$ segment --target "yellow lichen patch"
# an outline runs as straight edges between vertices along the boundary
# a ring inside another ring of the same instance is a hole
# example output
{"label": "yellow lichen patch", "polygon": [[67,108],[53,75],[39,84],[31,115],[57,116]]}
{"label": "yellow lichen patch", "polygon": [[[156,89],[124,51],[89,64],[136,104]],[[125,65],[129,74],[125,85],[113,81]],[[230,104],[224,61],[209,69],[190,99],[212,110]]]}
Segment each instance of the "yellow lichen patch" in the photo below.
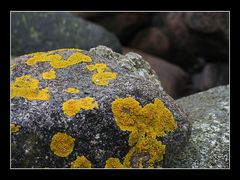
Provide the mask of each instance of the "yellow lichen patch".
{"label": "yellow lichen patch", "polygon": [[90,71],[92,71],[96,69],[95,65],[86,65],[87,69]]}
{"label": "yellow lichen patch", "polygon": [[11,97],[21,97],[25,98],[29,100],[49,100],[50,98],[50,96],[48,92],[48,88],[45,88],[40,90],[39,87],[39,80],[32,78],[31,75],[23,75],[25,76],[17,77],[14,83],[13,81],[11,84]]}
{"label": "yellow lichen patch", "polygon": [[[125,157],[124,164],[125,167],[131,167],[130,161],[134,154],[142,155],[147,154],[149,155],[148,166],[153,167],[155,162],[161,161],[165,152],[165,146],[162,142],[157,140],[156,137],[162,137],[166,135],[166,132],[174,131],[177,127],[177,125],[170,110],[168,109],[160,99],[156,98],[153,103],[149,103],[143,107],[141,107],[138,101],[131,97],[125,98],[119,98],[115,99],[112,103],[112,111],[114,115],[114,119],[121,130],[126,131],[131,131],[128,142],[130,146],[133,146]],[[143,166],[141,157],[139,158],[138,167],[142,167]]]}
{"label": "yellow lichen patch", "polygon": [[46,72],[42,73],[42,78],[46,80],[49,80],[57,78],[56,77],[56,71],[55,73],[54,69],[52,69],[48,72]]}
{"label": "yellow lichen patch", "polygon": [[98,73],[101,73],[110,68],[105,64],[96,64],[94,65],[88,65],[86,66],[89,71],[92,71],[96,69]]}
{"label": "yellow lichen patch", "polygon": [[143,130],[141,134],[138,129],[134,127],[133,128],[134,130],[130,133],[128,142],[130,146],[132,146],[138,142],[138,141],[141,137],[142,136],[144,135]]}
{"label": "yellow lichen patch", "polygon": [[53,68],[66,68],[73,65],[83,62],[90,62],[92,61],[91,57],[86,55],[79,52],[77,52],[71,55],[71,56],[64,60],[60,59],[54,60],[53,59],[50,63]]}
{"label": "yellow lichen patch", "polygon": [[121,130],[126,131],[132,131],[136,129],[135,127],[138,119],[140,115],[141,111],[141,107],[139,104],[139,102],[134,99],[130,97],[129,97],[122,99],[123,98],[118,98],[113,101],[112,104],[112,111],[114,115],[114,118],[117,124],[120,128]]}
{"label": "yellow lichen patch", "polygon": [[[66,59],[62,59],[62,56],[58,54],[53,54],[54,52],[58,52],[63,50],[65,49],[61,49],[59,50],[55,50],[47,52],[39,52],[27,55],[32,56],[34,57],[29,58],[26,62],[27,65],[32,66],[39,62],[49,62],[52,67],[55,68],[66,68],[73,65],[83,62],[90,62],[92,61],[91,57],[81,53],[81,50],[79,50],[71,55]],[[68,49],[66,50],[70,50],[72,49]],[[74,50],[76,50],[75,48]]]}
{"label": "yellow lichen patch", "polygon": [[92,79],[91,77],[92,82],[96,84],[97,85],[101,86],[105,86],[109,84],[109,81],[115,79],[117,77],[117,73],[111,72],[104,72],[105,70],[109,70],[109,67],[105,64],[103,64],[99,63],[101,64],[89,65],[86,66],[89,71],[94,71],[96,68],[97,72],[98,73],[93,74]]}
{"label": "yellow lichen patch", "polygon": [[108,158],[105,165],[105,168],[124,168],[123,164],[122,164],[118,158]]}
{"label": "yellow lichen patch", "polygon": [[76,160],[72,162],[71,163],[71,168],[91,168],[91,162],[84,156],[78,156]]}
{"label": "yellow lichen patch", "polygon": [[103,72],[101,73],[97,73],[92,76],[92,80],[96,85],[103,86],[108,85],[110,80],[112,80],[116,78],[117,77],[117,73],[109,72]]}
{"label": "yellow lichen patch", "polygon": [[62,56],[58,54],[52,55],[48,55],[47,53],[43,52],[38,52],[40,53],[35,53],[34,52],[33,57],[29,58],[26,62],[27,65],[32,66],[39,62],[45,62],[58,61],[62,59]]}
{"label": "yellow lichen patch", "polygon": [[68,89],[64,90],[65,92],[70,93],[79,93],[80,91],[78,89],[74,88],[66,88]]}
{"label": "yellow lichen patch", "polygon": [[21,126],[11,123],[10,125],[11,133],[16,133],[20,130]]}
{"label": "yellow lichen patch", "polygon": [[163,119],[164,123],[164,131],[172,131],[176,129],[177,127],[177,125],[170,110],[164,106],[164,103],[159,99],[155,99],[154,103],[156,110],[157,108],[162,109],[161,113],[157,113],[161,115],[161,116],[157,117]]}
{"label": "yellow lichen patch", "polygon": [[147,124],[146,130],[149,130],[149,128],[152,128],[153,131],[157,133],[157,135],[162,137],[166,135],[165,132],[168,132],[176,129],[177,127],[177,126],[172,115],[172,114],[169,109],[166,108],[161,100],[157,99],[155,99],[154,104],[152,103],[150,103],[143,107],[142,112],[143,119],[145,124]]}
{"label": "yellow lichen patch", "polygon": [[73,116],[77,114],[81,109],[88,110],[95,108],[98,108],[98,106],[97,102],[94,102],[95,99],[91,97],[85,97],[87,98],[75,99],[71,99],[63,103],[63,104],[62,108],[65,114],[69,116]]}
{"label": "yellow lichen patch", "polygon": [[[147,154],[150,156],[148,162],[147,160],[148,166],[149,167],[153,167],[153,165],[155,162],[159,162],[163,159],[163,155],[165,152],[165,145],[161,143],[163,142],[157,140],[154,138],[148,138],[150,137],[142,138],[144,137],[140,138],[136,145],[131,149],[125,157],[124,162],[124,166],[127,167],[131,167],[131,162],[130,164],[131,159],[136,152],[139,155],[137,156]],[[142,166],[142,158],[139,158],[139,160],[138,164]]]}
{"label": "yellow lichen patch", "polygon": [[65,114],[69,116],[73,116],[79,112],[81,108],[79,105],[79,100],[73,99],[71,99],[67,101],[63,103],[63,104],[62,108]]}
{"label": "yellow lichen patch", "polygon": [[50,146],[50,148],[56,156],[62,157],[66,157],[72,152],[74,147],[74,143],[75,139],[71,137],[71,136],[64,133],[59,132],[53,135]]}

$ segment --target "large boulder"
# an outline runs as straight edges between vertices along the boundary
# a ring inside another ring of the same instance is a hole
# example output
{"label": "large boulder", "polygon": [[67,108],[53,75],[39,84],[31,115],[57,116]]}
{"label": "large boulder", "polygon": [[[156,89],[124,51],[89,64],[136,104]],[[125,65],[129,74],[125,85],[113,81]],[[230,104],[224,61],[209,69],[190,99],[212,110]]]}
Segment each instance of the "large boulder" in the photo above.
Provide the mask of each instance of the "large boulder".
{"label": "large boulder", "polygon": [[192,132],[189,144],[187,144],[180,154],[177,155],[171,167],[184,168],[229,168],[230,164],[229,162],[230,148],[230,122],[229,115],[230,111],[229,92],[229,85],[225,86],[219,86],[206,91],[185,97],[177,100],[176,102],[187,112],[189,120],[192,124]]}
{"label": "large boulder", "polygon": [[45,51],[54,49],[65,48],[82,48],[87,50],[98,45],[105,45],[111,48],[117,52],[121,52],[121,45],[116,36],[111,33],[104,28],[100,26],[82,19],[71,14],[66,12],[11,12],[11,54],[16,56],[34,52],[39,51]]}
{"label": "large boulder", "polygon": [[163,91],[160,82],[148,63],[144,61],[140,55],[131,52],[125,55],[119,54],[104,46],[99,46],[88,51],[76,49],[64,49],[19,56],[11,67],[11,164],[13,168],[19,167],[36,168],[87,168],[92,167],[96,168],[131,167],[165,167],[170,166],[176,154],[180,152],[187,143],[191,132],[191,126],[184,112],[175,104],[173,99]]}

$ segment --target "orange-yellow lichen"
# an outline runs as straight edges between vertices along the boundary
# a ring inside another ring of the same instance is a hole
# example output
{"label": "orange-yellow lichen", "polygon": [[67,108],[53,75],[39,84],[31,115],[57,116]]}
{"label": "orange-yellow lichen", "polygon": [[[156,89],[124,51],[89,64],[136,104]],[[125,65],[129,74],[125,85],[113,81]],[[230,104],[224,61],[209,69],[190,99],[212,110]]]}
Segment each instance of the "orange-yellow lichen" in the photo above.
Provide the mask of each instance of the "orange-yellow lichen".
{"label": "orange-yellow lichen", "polygon": [[51,69],[50,71],[42,73],[42,77],[43,79],[48,80],[55,79],[56,77],[56,71],[55,73],[54,69]]}
{"label": "orange-yellow lichen", "polygon": [[25,76],[17,77],[14,83],[13,81],[11,84],[11,97],[21,97],[25,98],[29,100],[49,100],[50,98],[50,96],[48,92],[48,88],[45,88],[40,90],[39,87],[39,80],[32,78],[31,75],[23,75]]}
{"label": "orange-yellow lichen", "polygon": [[33,57],[29,58],[26,62],[27,65],[32,66],[39,62],[44,62],[59,61],[62,59],[62,56],[58,54],[50,55],[47,54],[49,53],[41,52],[37,52],[39,53],[35,53],[34,52]]}
{"label": "orange-yellow lichen", "polygon": [[101,73],[110,68],[105,64],[98,64],[98,63],[94,65],[90,64],[92,65],[88,65],[86,66],[89,71],[92,71],[96,69],[98,73]]}
{"label": "orange-yellow lichen", "polygon": [[92,80],[96,85],[103,86],[108,85],[110,80],[112,80],[116,78],[117,77],[117,73],[109,72],[103,72],[101,73],[97,73],[92,76]]}
{"label": "orange-yellow lichen", "polygon": [[95,69],[95,65],[86,65],[87,69],[90,71],[96,70]]}
{"label": "orange-yellow lichen", "polygon": [[66,157],[73,151],[75,139],[71,137],[71,136],[64,133],[59,132],[53,135],[50,146],[50,148],[56,156],[62,157]]}
{"label": "orange-yellow lichen", "polygon": [[16,124],[11,123],[10,125],[11,133],[17,133],[20,129],[22,127]]}
{"label": "orange-yellow lichen", "polygon": [[120,161],[118,158],[108,158],[105,165],[105,168],[124,168],[124,166]]}
{"label": "orange-yellow lichen", "polygon": [[68,89],[64,90],[65,92],[70,93],[79,93],[80,91],[78,89],[74,88],[66,88]]}
{"label": "orange-yellow lichen", "polygon": [[73,116],[77,114],[81,109],[88,110],[95,108],[98,108],[98,106],[97,102],[94,102],[95,99],[91,97],[87,96],[89,97],[77,99],[71,99],[63,103],[63,104],[62,108],[65,114],[69,116]]}
{"label": "orange-yellow lichen", "polygon": [[60,59],[56,60],[52,60],[50,63],[52,67],[57,68],[66,68],[73,65],[83,62],[90,62],[92,61],[91,57],[86,55],[79,52],[77,52],[71,55],[71,56],[64,60]]}
{"label": "orange-yellow lichen", "polygon": [[[39,62],[49,62],[52,67],[55,68],[66,68],[73,65],[83,62],[90,62],[92,61],[91,57],[81,53],[79,50],[71,55],[66,59],[62,59],[62,56],[58,54],[50,54],[46,52],[41,52],[30,54],[28,54],[34,56],[30,58],[26,61],[26,63],[27,65],[32,66]],[[53,50],[55,51],[49,51],[52,53],[57,52],[57,50]]]}
{"label": "orange-yellow lichen", "polygon": [[146,126],[146,130],[152,131],[157,133],[157,136],[161,136],[162,137],[166,135],[165,131],[166,132],[168,132],[176,129],[177,127],[172,114],[169,109],[168,109],[165,107],[163,102],[159,99],[155,99],[154,101],[154,105],[153,103],[151,103],[148,104],[142,108],[143,123],[149,126]]}
{"label": "orange-yellow lichen", "polygon": [[[118,98],[112,102],[112,111],[114,115],[114,119],[121,130],[126,131],[130,131],[129,140],[128,142],[130,146],[134,146],[132,148],[125,157],[124,162],[124,167],[131,167],[130,161],[132,157],[135,153],[142,155],[148,153],[149,157],[148,164],[149,167],[153,167],[155,162],[161,161],[165,152],[165,146],[162,142],[157,140],[156,137],[162,137],[166,135],[166,132],[174,131],[177,127],[177,125],[170,110],[165,107],[163,102],[160,99],[156,98],[153,103],[149,103],[143,107],[141,107],[138,101],[131,97],[125,98]],[[142,161],[139,157],[138,167],[142,167]]]}
{"label": "orange-yellow lichen", "polygon": [[97,72],[98,73],[93,74],[92,79],[91,77],[92,82],[96,84],[97,85],[101,86],[105,86],[109,84],[109,81],[115,79],[117,77],[117,73],[111,72],[105,72],[105,70],[109,70],[109,67],[105,64],[103,64],[99,63],[101,64],[89,65],[86,66],[89,71],[94,71],[96,68]]}
{"label": "orange-yellow lichen", "polygon": [[[158,139],[147,137],[142,137],[138,140],[137,144],[133,147],[131,149],[127,154],[124,159],[124,166],[129,168],[131,165],[130,161],[134,154],[136,153],[139,155],[137,156],[147,154],[150,156],[148,162],[148,167],[153,167],[153,165],[155,162],[159,162],[163,159],[163,155],[165,152],[165,145],[161,143],[163,142],[156,140]],[[142,165],[142,160],[140,157],[139,160],[138,164]]]}
{"label": "orange-yellow lichen", "polygon": [[120,129],[124,131],[134,131],[136,128],[136,124],[141,113],[141,107],[139,104],[139,102],[134,99],[130,97],[129,97],[122,99],[123,98],[114,99],[116,100],[112,102],[112,111],[114,115],[115,120]]}
{"label": "orange-yellow lichen", "polygon": [[76,160],[72,162],[71,163],[71,168],[91,168],[91,162],[84,156],[78,156]]}

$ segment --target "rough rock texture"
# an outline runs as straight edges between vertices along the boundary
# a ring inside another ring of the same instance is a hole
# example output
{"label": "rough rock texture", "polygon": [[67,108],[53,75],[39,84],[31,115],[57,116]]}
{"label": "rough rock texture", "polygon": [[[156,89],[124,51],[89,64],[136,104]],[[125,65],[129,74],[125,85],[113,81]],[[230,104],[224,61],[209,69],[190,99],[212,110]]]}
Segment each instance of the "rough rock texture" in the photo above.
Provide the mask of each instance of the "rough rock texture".
{"label": "rough rock texture", "polygon": [[145,60],[150,64],[152,68],[156,73],[158,77],[165,92],[175,99],[176,99],[183,96],[188,93],[189,93],[190,89],[190,80],[189,76],[184,70],[177,66],[168,62],[169,61],[157,57],[136,49],[131,48],[123,47],[123,54],[125,54],[129,52],[134,52],[140,54],[143,58]]}
{"label": "rough rock texture", "polygon": [[[11,137],[11,167],[47,167],[51,168],[70,167],[70,163],[75,160],[77,156],[85,156],[91,163],[93,167],[104,167],[106,160],[110,157],[119,158],[122,162],[124,157],[131,148],[128,143],[129,132],[121,130],[117,125],[111,110],[111,104],[117,97],[124,98],[130,96],[139,101],[142,106],[153,101],[156,98],[160,98],[171,111],[178,126],[176,130],[169,133],[161,139],[166,146],[166,152],[162,162],[162,167],[169,166],[176,154],[178,154],[186,144],[190,136],[191,130],[191,126],[184,112],[175,104],[173,99],[164,92],[156,75],[148,63],[143,60],[140,55],[133,53],[129,53],[124,56],[114,52],[110,49],[104,46],[99,46],[88,51],[81,52],[92,57],[92,63],[81,63],[62,69],[55,69],[56,73],[56,79],[48,80],[43,80],[40,74],[51,69],[49,62],[38,63],[33,66],[29,66],[25,63],[31,56],[26,55],[18,57],[15,66],[12,71],[11,81],[13,81],[18,77],[29,74],[40,81],[40,88],[49,87],[50,99],[46,101],[40,100],[28,100],[24,98],[13,97],[11,100],[11,123],[16,124],[21,127],[19,131],[16,126]],[[73,151],[66,157],[57,157],[50,148],[51,138],[58,132],[66,133],[75,139]],[[91,76],[94,74],[86,68],[86,64],[94,64],[97,63],[104,63],[108,65],[111,71],[118,74],[116,79],[110,81],[107,86],[98,86],[91,81]],[[69,117],[64,114],[62,107],[63,103],[72,98],[77,99],[86,97],[87,96],[93,97],[98,104],[98,107],[90,110],[81,110],[76,115]],[[62,50],[54,53],[61,54],[64,59],[77,51],[75,50]],[[73,87],[79,89],[81,93],[73,94],[64,92],[65,88]],[[143,159],[150,157],[145,154]]]}
{"label": "rough rock texture", "polygon": [[175,161],[172,165],[172,167],[183,168],[229,168],[230,138],[230,126],[229,115],[230,111],[229,96],[229,85],[227,86],[220,86],[211,89],[207,91],[188,96],[177,100],[176,102],[188,113],[188,117],[192,124],[192,132],[189,144],[184,148],[183,152],[176,157]]}
{"label": "rough rock texture", "polygon": [[69,13],[61,12],[11,12],[11,43],[12,47],[11,51],[12,55],[22,55],[26,53],[30,53],[38,51],[43,51],[56,49],[63,48],[80,48],[88,50],[91,48],[101,44],[101,45],[105,45],[111,48],[117,52],[121,52],[121,45],[116,36],[109,32],[107,30],[100,26],[82,19],[73,15]]}

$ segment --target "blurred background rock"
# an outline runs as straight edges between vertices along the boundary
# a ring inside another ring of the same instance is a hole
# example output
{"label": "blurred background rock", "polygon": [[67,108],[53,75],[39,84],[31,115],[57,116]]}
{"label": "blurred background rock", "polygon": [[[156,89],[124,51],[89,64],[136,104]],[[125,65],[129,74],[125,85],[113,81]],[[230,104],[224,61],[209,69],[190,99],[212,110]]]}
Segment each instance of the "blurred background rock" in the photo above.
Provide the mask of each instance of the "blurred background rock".
{"label": "blurred background rock", "polygon": [[87,50],[98,45],[105,45],[111,48],[115,51],[125,54],[130,51],[135,52],[143,56],[146,61],[148,61],[159,77],[163,87],[169,95],[175,99],[212,88],[216,86],[229,84],[229,12],[73,12],[69,13],[65,12],[38,13],[28,12],[13,12],[11,15],[11,43],[12,47],[11,52],[12,57],[28,53],[68,47],[85,49]]}
{"label": "blurred background rock", "polygon": [[107,46],[111,48],[117,52],[121,52],[121,45],[117,37],[112,33],[108,31],[103,27],[85,20],[82,18],[73,16],[71,13],[63,12],[13,12],[11,18],[12,25],[11,27],[12,55],[22,55],[26,53],[38,51],[45,51],[54,49],[65,48],[72,48],[74,47],[88,50],[100,44]]}

